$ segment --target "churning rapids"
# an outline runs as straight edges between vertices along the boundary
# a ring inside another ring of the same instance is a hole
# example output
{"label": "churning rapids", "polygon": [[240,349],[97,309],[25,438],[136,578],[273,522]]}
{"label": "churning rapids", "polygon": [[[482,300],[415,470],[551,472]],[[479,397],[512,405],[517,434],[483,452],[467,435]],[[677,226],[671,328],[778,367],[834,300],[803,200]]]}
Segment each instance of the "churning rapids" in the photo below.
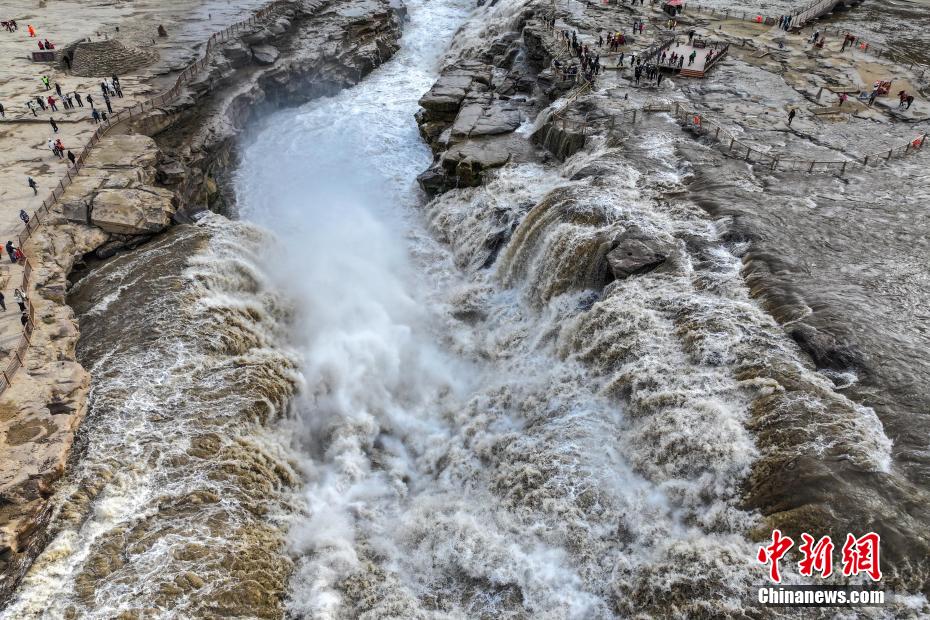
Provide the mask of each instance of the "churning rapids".
{"label": "churning rapids", "polygon": [[[655,200],[643,188],[678,184],[672,133],[659,132],[630,157],[650,158],[651,174],[633,165],[618,165],[610,196],[569,177],[584,163],[507,165],[483,188],[454,190],[427,204],[414,180],[432,161],[414,120],[418,98],[435,80],[444,53],[455,54],[478,39],[481,23],[504,23],[521,5],[504,0],[469,22],[472,1],[414,0],[399,53],[354,89],[265,117],[244,140],[236,186],[242,223],[213,215],[94,270],[76,284],[71,300],[81,318],[81,355],[94,377],[91,409],[54,513],[49,543],[2,618],[210,617],[381,618],[451,617],[576,618],[761,615],[751,604],[752,585],[760,581],[751,534],[765,523],[742,503],[743,485],[760,453],[748,424],[753,401],[770,383],[749,373],[749,357],[813,385],[834,410],[855,411],[855,420],[836,424],[847,434],[851,460],[879,473],[889,469],[890,443],[873,413],[838,396],[748,295],[737,258],[719,241],[718,224],[697,210],[654,212]],[[587,224],[614,212],[689,238],[706,249],[701,265],[676,254],[675,270],[598,293],[569,286],[589,265],[597,240]],[[489,227],[519,213],[512,240],[496,257],[483,245]],[[563,188],[572,185],[587,198],[591,211],[559,223]]]}

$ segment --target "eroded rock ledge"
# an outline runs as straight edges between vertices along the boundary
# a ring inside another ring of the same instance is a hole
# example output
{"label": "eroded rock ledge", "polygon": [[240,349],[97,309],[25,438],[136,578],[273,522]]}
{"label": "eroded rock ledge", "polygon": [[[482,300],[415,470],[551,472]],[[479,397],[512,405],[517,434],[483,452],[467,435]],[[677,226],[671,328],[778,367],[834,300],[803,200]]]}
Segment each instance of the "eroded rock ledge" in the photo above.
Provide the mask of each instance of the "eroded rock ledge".
{"label": "eroded rock ledge", "polygon": [[67,302],[68,277],[75,265],[91,252],[101,259],[134,247],[205,206],[221,209],[232,194],[217,181],[234,157],[234,137],[255,115],[276,106],[296,105],[356,83],[397,51],[405,8],[398,0],[336,0],[328,2],[292,2],[258,27],[223,46],[188,90],[174,103],[135,120],[124,129],[127,135],[109,135],[96,148],[79,176],[25,246],[34,269],[28,295],[35,310],[36,326],[25,364],[0,400],[0,423],[6,457],[0,463],[0,602],[6,600],[47,540],[54,483],[63,475],[74,436],[86,412],[90,377],[76,360],[77,322]]}

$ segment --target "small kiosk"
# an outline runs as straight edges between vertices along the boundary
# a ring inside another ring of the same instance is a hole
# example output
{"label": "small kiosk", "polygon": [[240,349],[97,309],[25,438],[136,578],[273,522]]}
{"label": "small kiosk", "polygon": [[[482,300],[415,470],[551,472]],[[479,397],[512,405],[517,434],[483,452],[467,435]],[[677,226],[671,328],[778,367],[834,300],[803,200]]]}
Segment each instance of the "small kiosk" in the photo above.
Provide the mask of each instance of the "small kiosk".
{"label": "small kiosk", "polygon": [[662,5],[662,10],[671,16],[675,16],[683,12],[684,6],[684,0],[665,0]]}

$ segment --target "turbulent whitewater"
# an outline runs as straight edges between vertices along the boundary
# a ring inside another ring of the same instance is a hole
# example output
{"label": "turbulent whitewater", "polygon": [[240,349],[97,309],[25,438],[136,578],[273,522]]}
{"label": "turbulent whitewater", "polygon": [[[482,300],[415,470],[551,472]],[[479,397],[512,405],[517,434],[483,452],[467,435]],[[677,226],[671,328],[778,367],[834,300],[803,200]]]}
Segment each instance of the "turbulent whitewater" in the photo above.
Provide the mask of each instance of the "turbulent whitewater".
{"label": "turbulent whitewater", "polygon": [[[911,492],[893,464],[891,443],[874,411],[842,396],[829,376],[819,372],[752,297],[741,272],[747,242],[725,238],[728,226],[685,197],[691,169],[680,162],[681,131],[668,118],[651,121],[623,148],[599,138],[564,164],[545,158],[503,166],[482,188],[454,189],[428,202],[414,180],[433,160],[416,127],[417,100],[434,82],[444,60],[482,46],[488,29],[504,33],[527,4],[510,0],[474,10],[467,0],[411,1],[400,52],[359,85],[328,98],[267,115],[241,139],[235,182],[240,223],[213,215],[95,268],[76,281],[70,300],[81,319],[81,359],[94,375],[92,406],[52,519],[51,540],[2,618],[222,617],[363,618],[565,618],[766,616],[749,598],[761,579],[755,551],[772,529],[747,497],[805,511],[808,488],[793,488],[790,468],[815,454],[836,467],[855,467],[864,490],[884,483]],[[668,247],[667,260],[647,277],[614,280],[603,256],[617,237],[634,229]],[[835,505],[900,522],[902,544],[924,525],[837,483]],[[914,613],[927,601],[916,595],[874,615]],[[524,133],[538,120],[524,117]]]}

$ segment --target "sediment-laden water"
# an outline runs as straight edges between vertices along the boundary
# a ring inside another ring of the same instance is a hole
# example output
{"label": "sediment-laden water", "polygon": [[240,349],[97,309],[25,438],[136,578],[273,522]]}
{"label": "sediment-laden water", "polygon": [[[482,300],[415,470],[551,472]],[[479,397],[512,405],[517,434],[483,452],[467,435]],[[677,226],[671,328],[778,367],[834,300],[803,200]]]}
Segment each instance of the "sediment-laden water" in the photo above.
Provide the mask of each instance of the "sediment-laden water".
{"label": "sediment-laden water", "polygon": [[[809,517],[816,492],[830,492],[831,505],[895,523],[897,564],[886,572],[909,585],[926,578],[902,546],[927,534],[912,507],[919,468],[908,469],[876,412],[837,389],[842,377],[817,369],[751,295],[740,269],[758,228],[741,228],[711,203],[744,195],[683,159],[682,135],[673,123],[656,118],[621,148],[599,141],[564,165],[548,163],[508,164],[482,189],[458,189],[427,203],[413,180],[432,161],[413,120],[419,96],[431,86],[453,34],[464,25],[453,51],[467,49],[487,23],[503,31],[522,4],[504,0],[469,22],[470,1],[413,1],[400,53],[363,83],[338,95],[269,115],[243,139],[236,187],[243,224],[213,216],[91,270],[71,291],[82,332],[80,357],[94,375],[91,407],[53,516],[52,539],[2,618],[222,617],[365,618],[465,617],[558,618],[765,616],[750,600],[761,578],[754,542],[771,532],[759,510]],[[617,235],[633,227],[669,244],[665,265],[644,277],[616,281],[605,271],[603,253]],[[914,592],[872,616],[918,615],[927,601]],[[862,497],[851,478],[870,494],[886,482],[891,491],[881,497]],[[744,192],[754,191],[753,179],[730,179]]]}
{"label": "sediment-laden water", "polygon": [[282,415],[299,379],[295,358],[288,353],[285,325],[292,310],[269,286],[256,266],[268,237],[253,227],[216,217],[201,227],[178,226],[160,240],[94,269],[75,285],[70,299],[81,321],[79,359],[93,375],[89,413],[79,433],[67,478],[56,495],[51,541],[25,579],[4,618],[216,617],[279,617],[282,592],[291,566],[282,548],[299,475],[288,452],[288,432]]}

